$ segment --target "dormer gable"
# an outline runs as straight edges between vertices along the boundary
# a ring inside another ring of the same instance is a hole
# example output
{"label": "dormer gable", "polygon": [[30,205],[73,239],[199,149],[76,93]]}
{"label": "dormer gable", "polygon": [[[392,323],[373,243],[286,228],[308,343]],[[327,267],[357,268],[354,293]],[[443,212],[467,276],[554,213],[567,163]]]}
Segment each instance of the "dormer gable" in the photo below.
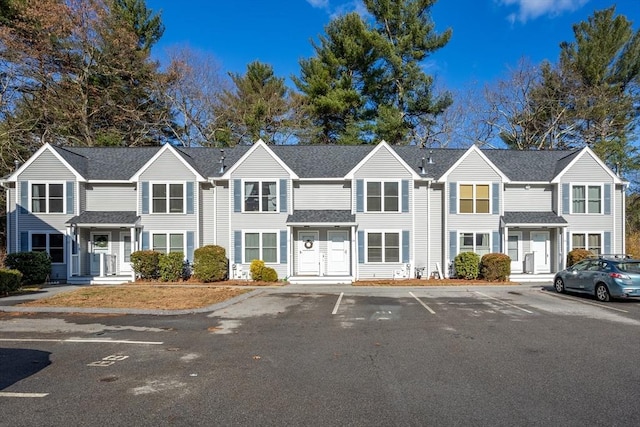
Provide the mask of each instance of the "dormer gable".
{"label": "dormer gable", "polygon": [[385,140],[383,140],[354,167],[346,174],[345,179],[354,179],[359,170],[362,168],[383,151],[387,153],[401,165],[414,180],[420,179],[421,177],[411,166],[407,164]]}
{"label": "dormer gable", "polygon": [[[82,182],[86,181],[85,177],[75,168],[52,146],[48,143],[46,143],[38,149],[27,161],[7,177],[6,182],[17,182],[19,177],[33,167],[37,167],[38,169],[42,169],[38,163],[46,157],[52,157],[64,167],[68,170],[70,174],[74,176],[76,181]],[[50,169],[45,172],[50,173]]]}
{"label": "dormer gable", "polygon": [[554,183],[558,183],[562,182],[565,175],[571,171],[577,164],[586,160],[585,157],[587,157],[601,168],[604,173],[610,177],[613,183],[618,184],[624,184],[625,182],[606,165],[587,145],[584,148],[580,150],[566,166],[560,170],[551,182]]}
{"label": "dormer gable", "polygon": [[443,182],[447,181],[452,173],[453,173],[467,160],[471,157],[475,155],[479,157],[492,170],[495,174],[499,176],[502,182],[510,182],[509,178],[500,170],[500,168],[493,163],[476,145],[472,145],[444,174],[437,179],[438,181]]}
{"label": "dormer gable", "polygon": [[201,182],[205,182],[206,178],[187,161],[182,154],[175,149],[171,144],[166,144],[150,159],[130,178],[130,182],[139,181],[144,173],[148,170],[153,167],[154,163],[163,156],[168,154],[172,155],[187,169],[195,176],[196,181]]}
{"label": "dormer gable", "polygon": [[254,143],[248,151],[237,161],[230,167],[224,173],[219,179],[230,179],[233,174],[249,159],[255,154],[257,150],[263,150],[289,175],[291,179],[299,179],[298,175],[278,156],[274,152],[261,138],[255,143]]}

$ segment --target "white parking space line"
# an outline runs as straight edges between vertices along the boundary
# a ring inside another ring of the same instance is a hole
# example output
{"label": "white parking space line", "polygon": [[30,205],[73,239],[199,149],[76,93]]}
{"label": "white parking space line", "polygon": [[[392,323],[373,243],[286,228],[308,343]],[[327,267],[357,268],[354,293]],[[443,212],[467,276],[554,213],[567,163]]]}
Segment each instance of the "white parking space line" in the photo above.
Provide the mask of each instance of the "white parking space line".
{"label": "white parking space line", "polygon": [[415,299],[427,310],[432,314],[436,314],[434,310],[433,310],[421,300],[412,292],[409,292],[410,295]]}
{"label": "white parking space line", "polygon": [[579,299],[576,297],[572,297],[563,295],[556,293],[552,293],[545,291],[541,291],[541,293],[549,296],[579,303],[598,307],[619,312],[628,313],[628,311],[614,307],[608,306],[604,304],[596,303]]}
{"label": "white parking space line", "polygon": [[475,293],[482,296],[499,302],[502,304],[509,306],[516,309],[520,310],[529,314],[534,314],[533,312],[518,306],[509,303],[501,299],[490,296],[478,291],[474,291],[474,294]]}
{"label": "white parking space line", "polygon": [[28,393],[8,392],[0,392],[0,397],[6,397],[27,398],[40,398],[45,397],[50,393]]}
{"label": "white parking space line", "polygon": [[0,342],[46,342],[69,343],[105,343],[128,344],[153,345],[159,345],[164,344],[164,342],[150,341],[139,341],[121,340],[99,339],[34,339],[27,338],[17,339],[4,339],[0,338]]}
{"label": "white parking space line", "polygon": [[344,292],[342,292],[339,296],[337,301],[332,312],[332,316],[333,315],[337,314],[337,312],[339,308],[340,304],[344,294]]}

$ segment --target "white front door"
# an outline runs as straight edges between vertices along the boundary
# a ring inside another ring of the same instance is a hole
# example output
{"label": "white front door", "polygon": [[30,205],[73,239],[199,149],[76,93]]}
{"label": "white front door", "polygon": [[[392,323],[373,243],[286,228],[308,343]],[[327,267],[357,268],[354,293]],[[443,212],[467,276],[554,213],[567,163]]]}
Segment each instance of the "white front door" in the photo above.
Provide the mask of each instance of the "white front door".
{"label": "white front door", "polygon": [[110,253],[110,244],[111,236],[109,232],[91,232],[90,253],[90,271],[92,275],[96,275],[100,274],[100,265],[101,253],[106,255]]}
{"label": "white front door", "polygon": [[546,232],[535,231],[537,232],[531,232],[531,250],[534,254],[534,260],[535,264],[534,271],[536,273],[550,273],[550,263],[549,265],[550,255],[549,251],[550,245],[550,233],[545,231]]}
{"label": "white front door", "polygon": [[522,248],[522,232],[509,232],[508,237],[507,247],[508,251],[508,255],[511,260],[511,271],[514,273],[522,273],[523,271],[524,264]]}
{"label": "white front door", "polygon": [[320,254],[318,242],[319,235],[318,231],[300,231],[298,234],[297,248],[298,252],[298,275],[320,275]]}
{"label": "white front door", "polygon": [[327,255],[328,259],[327,272],[328,275],[348,275],[350,262],[348,231],[344,230],[338,231],[328,231],[327,242]]}
{"label": "white front door", "polygon": [[131,240],[131,235],[129,231],[125,232],[120,232],[120,240],[118,257],[119,273],[122,274],[130,274],[132,271],[130,256],[132,251]]}

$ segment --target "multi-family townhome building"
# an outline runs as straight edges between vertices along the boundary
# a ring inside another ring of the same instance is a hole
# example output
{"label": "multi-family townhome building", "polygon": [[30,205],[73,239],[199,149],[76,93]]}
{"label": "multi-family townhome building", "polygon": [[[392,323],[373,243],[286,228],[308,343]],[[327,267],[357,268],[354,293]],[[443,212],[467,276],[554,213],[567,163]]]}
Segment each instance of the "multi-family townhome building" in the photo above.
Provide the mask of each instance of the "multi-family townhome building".
{"label": "multi-family townhome building", "polygon": [[129,256],[135,250],[181,251],[190,262],[197,247],[213,244],[226,248],[230,277],[245,278],[252,259],[261,259],[292,282],[316,281],[351,282],[357,279],[450,276],[453,258],[464,250],[481,254],[500,252],[511,256],[513,278],[546,278],[564,268],[567,252],[580,247],[599,253],[623,253],[625,245],[625,182],[588,148],[571,151],[528,151],[465,149],[427,149],[415,146],[392,146],[383,141],[376,145],[346,146],[322,146],[308,145],[270,146],[260,141],[252,145],[221,149],[165,146],[137,148],[84,148],[44,145],[27,161],[2,180],[7,200],[7,252],[47,251],[52,259],[51,281],[78,283],[120,282],[134,279]]}

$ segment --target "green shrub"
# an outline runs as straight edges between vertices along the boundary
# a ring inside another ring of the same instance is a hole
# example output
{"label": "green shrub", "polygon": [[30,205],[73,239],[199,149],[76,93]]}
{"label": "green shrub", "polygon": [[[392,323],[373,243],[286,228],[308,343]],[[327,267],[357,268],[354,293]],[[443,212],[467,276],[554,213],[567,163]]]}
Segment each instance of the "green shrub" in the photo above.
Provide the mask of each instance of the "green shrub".
{"label": "green shrub", "polygon": [[196,278],[204,283],[225,280],[228,276],[228,261],[226,257],[226,253],[223,247],[216,245],[206,245],[195,250],[194,255],[193,273]]}
{"label": "green shrub", "polygon": [[508,255],[500,253],[490,253],[482,256],[480,263],[480,271],[483,278],[489,281],[506,281],[511,273],[511,260]]}
{"label": "green shrub", "polygon": [[45,282],[49,276],[51,271],[51,260],[49,256],[46,252],[35,251],[31,252],[21,252],[8,254],[6,258],[6,264],[9,269],[14,269],[20,271],[22,274],[22,285],[28,285],[41,284]]}
{"label": "green shrub", "polygon": [[161,253],[158,260],[158,267],[159,277],[161,281],[176,282],[183,278],[184,258],[184,252],[170,252],[169,254]]}
{"label": "green shrub", "polygon": [[250,266],[250,271],[252,280],[257,281],[263,280],[262,277],[263,271],[265,267],[265,265],[264,261],[255,259],[257,260],[252,260]]}
{"label": "green shrub", "polygon": [[4,295],[9,293],[14,292],[20,289],[23,276],[21,272],[17,270],[5,269],[0,269],[0,295]]}
{"label": "green shrub", "polygon": [[455,273],[457,277],[466,279],[470,280],[475,279],[479,276],[479,267],[480,259],[479,255],[473,252],[464,252],[457,255],[454,260],[454,265]]}
{"label": "green shrub", "polygon": [[136,251],[131,254],[131,261],[133,269],[137,277],[144,280],[151,280],[159,278],[159,261],[160,253],[155,251],[146,250],[144,251]]}
{"label": "green shrub", "polygon": [[262,279],[260,280],[267,282],[277,282],[278,280],[278,276],[276,270],[270,267],[264,267],[262,271]]}
{"label": "green shrub", "polygon": [[575,249],[571,251],[570,251],[567,256],[567,267],[569,267],[585,258],[592,257],[593,253],[585,249]]}

